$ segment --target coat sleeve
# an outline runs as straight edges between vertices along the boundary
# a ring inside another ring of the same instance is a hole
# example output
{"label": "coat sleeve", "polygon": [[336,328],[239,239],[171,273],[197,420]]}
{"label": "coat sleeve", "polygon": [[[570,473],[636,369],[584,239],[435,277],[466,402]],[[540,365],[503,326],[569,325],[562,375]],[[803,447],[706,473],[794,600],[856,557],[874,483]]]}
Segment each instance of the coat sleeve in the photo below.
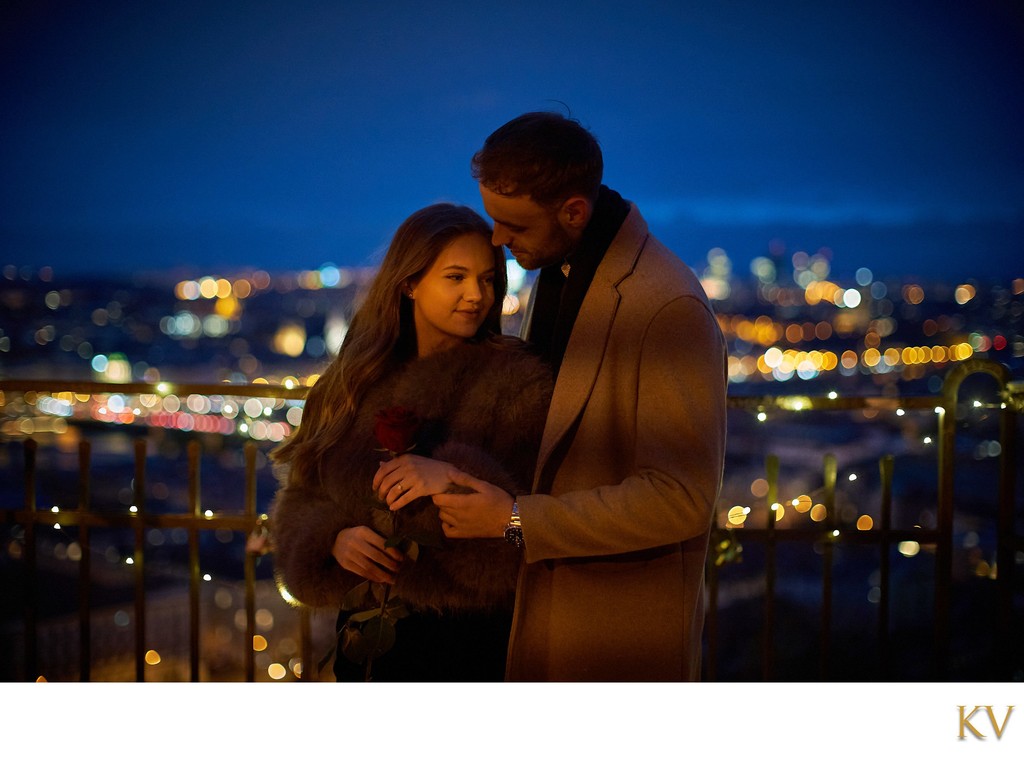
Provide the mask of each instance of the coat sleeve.
{"label": "coat sleeve", "polygon": [[[685,296],[670,301],[655,314],[642,338],[636,407],[634,452],[621,454],[634,465],[627,477],[616,484],[605,484],[560,495],[532,495],[519,497],[527,561],[573,557],[613,555],[657,547],[698,537],[707,532],[721,483],[725,455],[727,367],[724,341],[713,313],[699,300]],[[586,443],[587,447],[615,448],[616,443]]]}
{"label": "coat sleeve", "polygon": [[315,490],[290,487],[284,487],[277,493],[270,513],[274,540],[274,566],[278,584],[284,586],[290,594],[303,604],[312,607],[337,607],[347,591],[362,582],[363,578],[345,570],[337,563],[332,553],[335,538],[340,529],[362,523],[355,520],[347,521],[337,504]]}

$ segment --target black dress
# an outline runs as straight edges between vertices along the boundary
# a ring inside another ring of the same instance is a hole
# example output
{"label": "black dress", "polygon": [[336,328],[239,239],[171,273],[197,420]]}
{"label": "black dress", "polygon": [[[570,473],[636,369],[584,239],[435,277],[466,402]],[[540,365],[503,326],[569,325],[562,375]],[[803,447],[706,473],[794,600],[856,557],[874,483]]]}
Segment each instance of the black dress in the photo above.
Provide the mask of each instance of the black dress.
{"label": "black dress", "polygon": [[[494,682],[503,680],[512,615],[510,611],[501,610],[493,613],[458,613],[441,616],[433,613],[414,612],[396,623],[396,642],[389,651],[373,660],[370,680],[377,682]],[[365,665],[351,662],[341,652],[339,643],[334,662],[334,674],[338,682],[361,682],[365,680]],[[338,629],[342,629],[352,612],[341,611],[338,618]]]}

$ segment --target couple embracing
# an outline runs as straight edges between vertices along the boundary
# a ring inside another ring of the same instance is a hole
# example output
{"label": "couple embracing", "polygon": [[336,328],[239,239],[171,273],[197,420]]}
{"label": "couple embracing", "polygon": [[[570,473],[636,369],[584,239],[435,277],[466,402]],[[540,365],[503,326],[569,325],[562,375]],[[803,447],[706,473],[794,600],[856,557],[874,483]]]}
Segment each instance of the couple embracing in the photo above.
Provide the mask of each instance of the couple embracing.
{"label": "couple embracing", "polygon": [[[295,598],[312,607],[339,610],[339,647],[333,667],[337,680],[420,681],[679,681],[700,679],[704,570],[712,514],[721,484],[725,445],[726,359],[723,335],[694,272],[650,234],[638,208],[602,183],[603,158],[596,138],[576,121],[553,113],[524,113],[496,130],[473,157],[472,168],[490,224],[468,207],[439,203],[415,212],[399,227],[337,356],[310,391],[300,428],[275,454],[282,484],[272,507],[276,576]],[[520,339],[501,335],[500,319],[506,286],[504,247],[528,270],[538,270]]]}

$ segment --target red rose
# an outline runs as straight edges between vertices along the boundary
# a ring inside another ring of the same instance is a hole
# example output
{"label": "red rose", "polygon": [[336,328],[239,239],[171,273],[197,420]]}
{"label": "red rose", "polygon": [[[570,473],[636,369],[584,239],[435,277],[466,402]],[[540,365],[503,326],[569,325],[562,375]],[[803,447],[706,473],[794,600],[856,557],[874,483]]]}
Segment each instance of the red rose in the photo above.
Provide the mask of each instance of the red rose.
{"label": "red rose", "polygon": [[377,412],[374,430],[377,439],[383,447],[394,455],[404,453],[412,449],[416,444],[416,438],[420,423],[419,417],[410,409],[399,406]]}

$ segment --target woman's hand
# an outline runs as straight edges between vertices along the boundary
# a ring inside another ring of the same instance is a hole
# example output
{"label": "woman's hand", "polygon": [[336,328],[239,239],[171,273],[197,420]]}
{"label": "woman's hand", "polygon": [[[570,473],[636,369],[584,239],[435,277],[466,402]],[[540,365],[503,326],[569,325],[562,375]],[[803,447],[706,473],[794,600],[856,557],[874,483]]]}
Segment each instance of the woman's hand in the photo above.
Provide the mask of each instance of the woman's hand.
{"label": "woman's hand", "polygon": [[344,529],[337,534],[331,553],[342,568],[375,583],[394,584],[395,576],[405,557],[396,547],[385,548],[385,539],[368,526],[358,526]]}
{"label": "woman's hand", "polygon": [[449,463],[406,453],[381,464],[373,479],[373,488],[380,500],[386,502],[392,511],[399,510],[417,498],[434,495],[445,492],[450,486],[448,475],[452,467]]}

